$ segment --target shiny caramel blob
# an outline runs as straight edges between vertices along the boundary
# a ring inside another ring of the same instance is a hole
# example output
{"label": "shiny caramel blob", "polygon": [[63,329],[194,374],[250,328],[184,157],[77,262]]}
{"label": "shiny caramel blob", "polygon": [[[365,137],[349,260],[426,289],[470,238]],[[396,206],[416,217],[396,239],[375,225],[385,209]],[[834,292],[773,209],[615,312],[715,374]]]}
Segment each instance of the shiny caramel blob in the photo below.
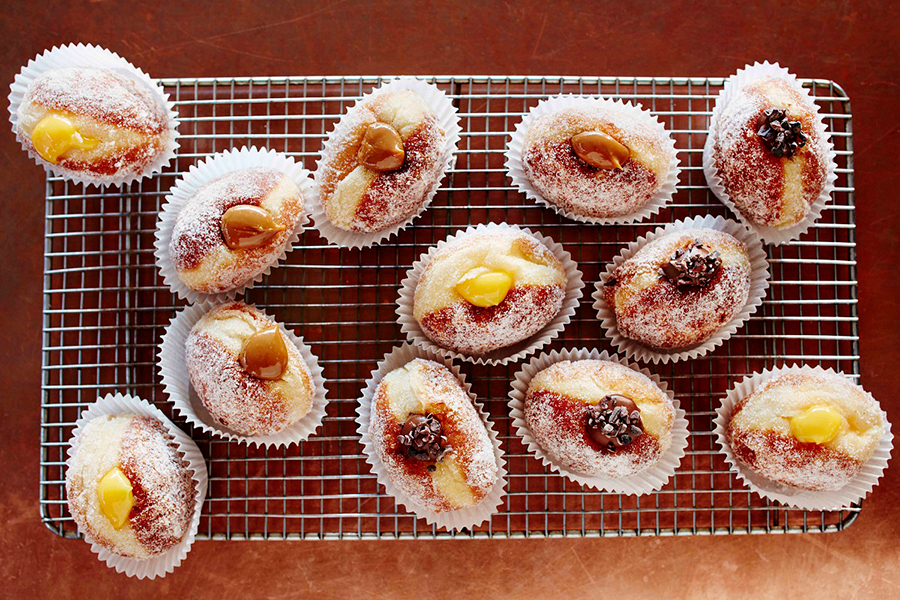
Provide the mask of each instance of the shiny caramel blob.
{"label": "shiny caramel blob", "polygon": [[97,491],[101,511],[110,522],[116,531],[121,529],[128,520],[131,510],[135,503],[132,486],[126,475],[118,467],[114,467],[103,476],[98,484]]}
{"label": "shiny caramel blob", "polygon": [[31,134],[32,144],[39,155],[45,160],[53,164],[57,164],[60,157],[73,148],[90,150],[97,146],[100,140],[82,136],[72,123],[70,119],[58,113],[50,113],[38,122]]}
{"label": "shiny caramel blob", "polygon": [[587,131],[572,136],[571,141],[574,151],[579,158],[590,165],[604,170],[621,169],[628,161],[630,157],[630,149],[605,133],[598,131]]}
{"label": "shiny caramel blob", "polygon": [[227,210],[222,217],[221,224],[221,229],[225,243],[231,250],[256,248],[265,244],[278,233],[286,228],[278,224],[267,210],[258,206],[246,205],[237,205]]}
{"label": "shiny caramel blob", "polygon": [[279,379],[287,368],[288,360],[288,354],[286,345],[277,326],[253,334],[244,342],[239,359],[242,368],[251,375],[263,379],[272,380]]}
{"label": "shiny caramel blob", "polygon": [[357,156],[359,164],[377,171],[390,171],[398,169],[403,165],[405,158],[405,153],[402,140],[399,133],[391,126],[387,124],[376,122],[368,126]]}
{"label": "shiny caramel blob", "polygon": [[793,436],[799,441],[808,443],[825,444],[833,440],[837,435],[843,422],[842,416],[833,408],[823,405],[812,405],[799,414],[790,418],[791,431]]}
{"label": "shiny caramel blob", "polygon": [[512,285],[513,279],[511,275],[505,272],[492,270],[485,267],[477,267],[468,271],[458,282],[455,289],[462,297],[475,306],[484,307],[490,307],[498,305],[504,300]]}

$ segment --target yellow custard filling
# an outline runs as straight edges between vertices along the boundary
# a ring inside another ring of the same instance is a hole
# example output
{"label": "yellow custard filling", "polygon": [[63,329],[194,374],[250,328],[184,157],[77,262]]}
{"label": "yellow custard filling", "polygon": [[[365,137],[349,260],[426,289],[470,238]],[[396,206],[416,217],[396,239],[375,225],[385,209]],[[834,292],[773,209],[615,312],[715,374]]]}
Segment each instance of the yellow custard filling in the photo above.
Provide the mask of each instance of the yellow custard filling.
{"label": "yellow custard filling", "polygon": [[513,279],[511,275],[502,271],[496,271],[483,267],[477,267],[468,271],[458,282],[455,289],[463,298],[475,306],[484,307],[490,307],[498,305],[504,300],[512,285]]}
{"label": "yellow custard filling", "polygon": [[118,467],[114,467],[103,476],[98,485],[97,492],[99,497],[100,509],[116,530],[121,529],[127,521],[135,502],[131,483],[123,472]]}
{"label": "yellow custard filling", "polygon": [[83,136],[76,128],[70,119],[58,113],[50,113],[39,121],[33,130],[31,136],[33,145],[38,154],[44,159],[53,164],[57,164],[60,157],[73,148],[89,150],[97,146],[100,140]]}

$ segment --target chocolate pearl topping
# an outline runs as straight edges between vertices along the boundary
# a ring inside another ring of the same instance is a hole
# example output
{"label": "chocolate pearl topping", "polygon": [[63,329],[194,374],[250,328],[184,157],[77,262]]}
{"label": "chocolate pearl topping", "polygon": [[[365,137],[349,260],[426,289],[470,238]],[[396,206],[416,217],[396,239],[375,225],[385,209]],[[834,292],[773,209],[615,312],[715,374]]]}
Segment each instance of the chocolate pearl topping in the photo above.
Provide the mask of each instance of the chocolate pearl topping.
{"label": "chocolate pearl topping", "polygon": [[789,121],[785,108],[773,107],[765,110],[758,123],[759,128],[757,134],[765,143],[772,155],[776,157],[792,157],[798,149],[806,144],[808,137],[803,133],[801,121]]}
{"label": "chocolate pearl topping", "polygon": [[425,415],[411,414],[404,423],[398,438],[400,443],[405,447],[407,456],[416,460],[440,462],[451,450],[447,438],[442,435],[442,424],[433,414],[429,413]]}
{"label": "chocolate pearl topping", "polygon": [[699,241],[695,240],[686,248],[677,250],[670,260],[661,266],[660,275],[666,278],[679,288],[694,287],[703,287],[709,285],[723,264],[718,251],[711,252]]}
{"label": "chocolate pearl topping", "polygon": [[618,448],[629,445],[644,432],[639,409],[631,399],[625,396],[614,394],[603,397],[598,404],[588,406],[586,424],[587,431],[591,438],[601,446],[611,452],[615,452]]}

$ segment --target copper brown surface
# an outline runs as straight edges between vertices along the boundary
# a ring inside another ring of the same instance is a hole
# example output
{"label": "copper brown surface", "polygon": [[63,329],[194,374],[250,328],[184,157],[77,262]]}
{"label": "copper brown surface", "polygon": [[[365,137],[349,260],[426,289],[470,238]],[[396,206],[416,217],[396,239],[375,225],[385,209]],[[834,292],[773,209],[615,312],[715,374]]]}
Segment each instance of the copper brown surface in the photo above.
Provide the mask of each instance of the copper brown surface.
{"label": "copper brown surface", "polygon": [[[778,59],[800,76],[834,79],[853,100],[862,384],[878,398],[894,422],[899,422],[896,299],[900,289],[895,273],[900,231],[896,191],[900,174],[899,5],[895,3],[789,2],[706,6],[684,1],[646,2],[641,5],[526,1],[485,6],[460,1],[437,5],[397,0],[366,3],[231,2],[132,6],[102,2],[8,2],[0,6],[0,81],[9,84],[21,65],[48,46],[71,41],[95,42],[122,54],[156,77],[432,73],[726,76],[749,61]],[[0,344],[3,348],[0,479],[0,596],[15,598],[58,598],[219,597],[233,593],[254,597],[407,596],[411,576],[427,577],[429,591],[436,597],[594,597],[601,584],[604,595],[629,593],[629,597],[705,598],[792,597],[807,593],[822,598],[891,598],[899,595],[900,471],[894,464],[854,525],[836,534],[601,539],[317,542],[198,542],[185,563],[171,576],[152,582],[131,580],[102,566],[84,543],[55,537],[38,519],[40,414],[44,175],[7,131],[1,135],[3,198]],[[631,577],[610,577],[595,567],[600,554],[628,553]],[[628,49],[609,54],[603,48]]]}

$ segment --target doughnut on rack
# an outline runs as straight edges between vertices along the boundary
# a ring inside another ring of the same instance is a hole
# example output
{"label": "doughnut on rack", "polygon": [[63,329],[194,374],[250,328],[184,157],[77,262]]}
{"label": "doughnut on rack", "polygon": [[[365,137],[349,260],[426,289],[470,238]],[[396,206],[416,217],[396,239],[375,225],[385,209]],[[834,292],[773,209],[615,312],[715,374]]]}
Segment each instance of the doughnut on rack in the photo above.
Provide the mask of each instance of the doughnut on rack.
{"label": "doughnut on rack", "polygon": [[[585,346],[609,350],[588,298],[602,268],[626,243],[662,224],[693,215],[729,215],[706,187],[700,162],[709,117],[723,78],[694,78],[437,76],[431,79],[451,96],[460,113],[463,132],[456,163],[429,210],[398,236],[379,247],[353,251],[329,246],[311,229],[301,236],[299,249],[245,296],[303,336],[323,363],[330,402],[323,430],[299,447],[268,451],[210,438],[175,419],[197,442],[208,461],[210,486],[197,537],[219,539],[290,539],[605,536],[838,531],[852,524],[860,511],[810,512],[776,506],[750,493],[728,469],[711,435],[715,406],[736,378],[778,364],[801,361],[858,375],[859,363],[851,110],[848,97],[838,85],[828,80],[803,80],[819,104],[837,151],[838,180],[833,200],[818,223],[796,243],[767,249],[773,274],[765,304],[740,331],[712,354],[693,361],[650,367],[672,386],[687,412],[692,433],[688,453],[674,479],[659,492],[639,498],[589,491],[543,468],[525,449],[512,430],[506,400],[517,365],[490,367],[460,364],[499,430],[508,465],[507,501],[488,525],[452,534],[420,523],[380,491],[358,445],[354,411],[361,387],[381,356],[402,340],[394,311],[397,288],[410,264],[429,246],[468,224],[505,221],[537,229],[565,246],[584,273],[587,288],[576,317],[552,348]],[[155,266],[153,244],[157,213],[168,189],[196,160],[227,148],[254,145],[286,152],[313,170],[321,143],[343,111],[379,82],[379,77],[162,79],[182,118],[178,160],[157,177],[119,189],[84,188],[49,176],[46,185],[40,498],[41,520],[55,533],[70,538],[78,535],[65,503],[64,472],[67,442],[79,413],[99,396],[114,391],[139,395],[172,414],[155,368],[159,338],[180,303],[163,284]],[[596,94],[638,102],[659,116],[676,137],[683,169],[675,201],[651,220],[628,226],[596,226],[567,221],[512,190],[503,167],[506,138],[524,113],[541,99],[559,93]]]}

